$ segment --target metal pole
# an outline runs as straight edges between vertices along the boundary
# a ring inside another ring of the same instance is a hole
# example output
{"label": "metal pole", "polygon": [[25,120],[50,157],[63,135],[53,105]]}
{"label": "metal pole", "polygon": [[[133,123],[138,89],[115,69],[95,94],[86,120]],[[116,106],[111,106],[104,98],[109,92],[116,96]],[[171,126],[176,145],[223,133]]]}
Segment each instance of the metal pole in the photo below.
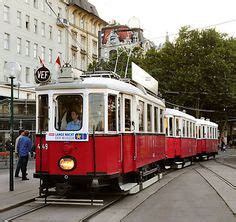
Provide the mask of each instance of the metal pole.
{"label": "metal pole", "polygon": [[14,191],[14,185],[13,168],[13,146],[14,130],[14,126],[13,121],[14,123],[13,108],[13,81],[15,77],[12,76],[8,78],[12,79],[11,80],[11,115],[10,119],[11,133],[11,137],[10,154],[10,185],[9,183],[10,187],[10,191]]}

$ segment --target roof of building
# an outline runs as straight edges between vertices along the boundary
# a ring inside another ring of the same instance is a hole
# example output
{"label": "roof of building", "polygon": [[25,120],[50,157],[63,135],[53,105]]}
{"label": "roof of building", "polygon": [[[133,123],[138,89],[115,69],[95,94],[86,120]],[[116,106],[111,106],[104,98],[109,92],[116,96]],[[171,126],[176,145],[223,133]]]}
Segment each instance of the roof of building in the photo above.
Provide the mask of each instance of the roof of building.
{"label": "roof of building", "polygon": [[98,17],[99,17],[99,15],[95,6],[87,1],[88,0],[70,0],[70,3],[69,4],[78,6],[79,7],[92,14]]}

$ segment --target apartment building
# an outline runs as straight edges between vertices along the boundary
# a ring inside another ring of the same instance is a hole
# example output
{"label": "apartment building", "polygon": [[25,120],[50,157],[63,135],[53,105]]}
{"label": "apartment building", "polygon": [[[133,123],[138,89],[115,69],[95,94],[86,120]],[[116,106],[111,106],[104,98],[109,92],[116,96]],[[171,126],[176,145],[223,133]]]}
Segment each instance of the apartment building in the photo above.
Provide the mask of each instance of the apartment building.
{"label": "apartment building", "polygon": [[62,65],[66,61],[74,67],[81,70],[86,70],[89,64],[95,59],[97,59],[98,51],[97,47],[98,43],[98,32],[102,27],[106,25],[106,22],[99,18],[96,8],[86,0],[81,1],[79,0],[4,0],[0,2],[0,24],[1,28],[0,33],[0,98],[9,97],[10,92],[7,84],[9,80],[4,70],[6,62],[11,61],[15,61],[19,63],[21,67],[21,73],[15,79],[15,91],[20,90],[19,97],[23,99],[34,99],[34,92],[28,88],[35,86],[34,73],[40,66],[39,57],[43,61],[46,67],[51,71],[53,80],[56,78],[55,61],[59,55]]}

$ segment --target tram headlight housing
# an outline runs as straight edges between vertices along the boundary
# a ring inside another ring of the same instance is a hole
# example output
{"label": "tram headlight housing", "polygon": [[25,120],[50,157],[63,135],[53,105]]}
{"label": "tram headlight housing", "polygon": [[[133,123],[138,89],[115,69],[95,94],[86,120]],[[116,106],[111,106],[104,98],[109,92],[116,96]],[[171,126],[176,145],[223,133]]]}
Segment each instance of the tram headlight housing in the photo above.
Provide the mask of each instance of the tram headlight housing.
{"label": "tram headlight housing", "polygon": [[59,161],[59,163],[58,163],[60,168],[65,171],[70,171],[74,169],[76,165],[76,162],[74,158],[69,156],[64,156],[66,157],[62,157]]}

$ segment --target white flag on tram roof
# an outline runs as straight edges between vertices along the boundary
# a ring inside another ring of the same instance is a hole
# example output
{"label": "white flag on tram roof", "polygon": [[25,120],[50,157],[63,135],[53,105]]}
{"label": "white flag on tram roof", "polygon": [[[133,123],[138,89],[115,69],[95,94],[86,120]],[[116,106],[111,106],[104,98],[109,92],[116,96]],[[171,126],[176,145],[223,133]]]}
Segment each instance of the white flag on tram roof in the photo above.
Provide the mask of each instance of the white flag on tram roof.
{"label": "white flag on tram roof", "polygon": [[57,72],[58,72],[61,67],[61,63],[59,55],[58,56],[55,62],[55,68]]}

